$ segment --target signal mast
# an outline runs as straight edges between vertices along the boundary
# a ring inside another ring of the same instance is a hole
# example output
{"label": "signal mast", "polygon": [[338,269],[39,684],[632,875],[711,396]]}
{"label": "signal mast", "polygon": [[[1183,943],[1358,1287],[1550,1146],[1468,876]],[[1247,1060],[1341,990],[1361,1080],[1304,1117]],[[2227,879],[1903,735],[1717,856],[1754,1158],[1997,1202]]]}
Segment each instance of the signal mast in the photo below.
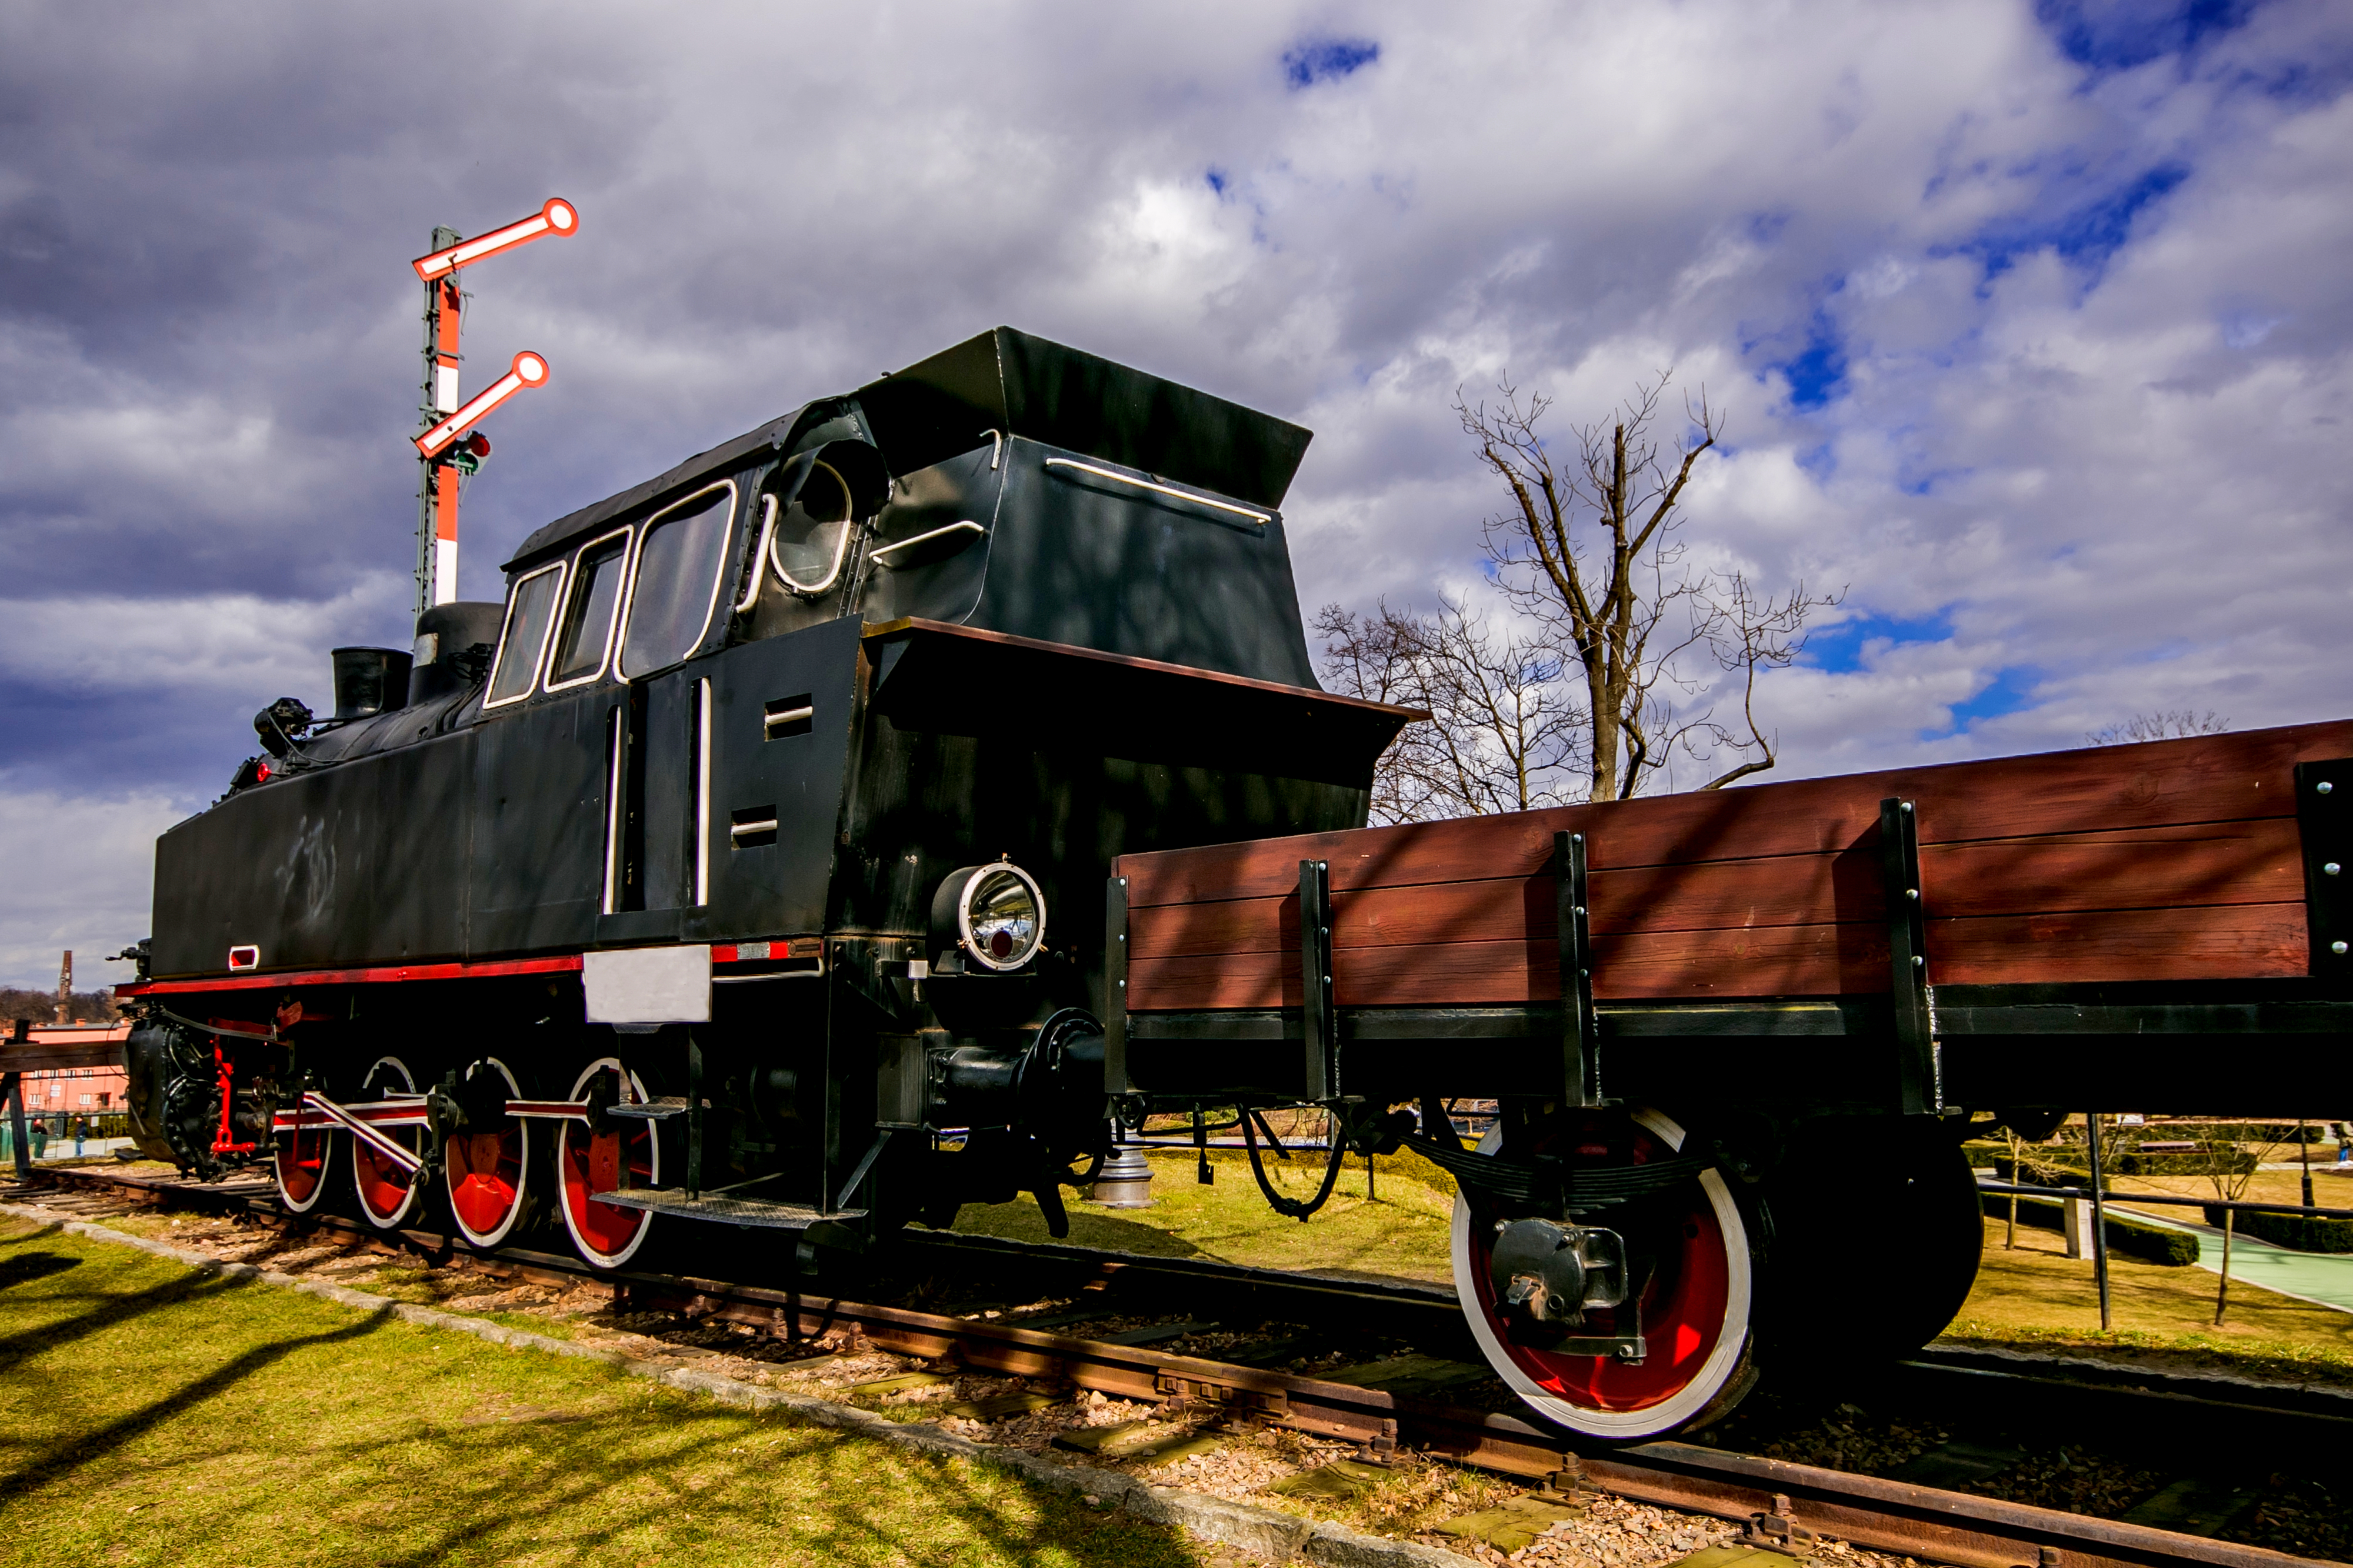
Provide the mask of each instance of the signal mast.
{"label": "signal mast", "polygon": [[460,331],[465,296],[456,278],[464,268],[549,235],[568,237],[577,232],[577,209],[560,198],[550,198],[537,213],[469,241],[446,226],[433,229],[430,252],[411,263],[425,287],[423,405],[420,433],[413,438],[421,464],[417,612],[456,600],[458,584],[458,522],[460,479],[476,472],[491,449],[486,435],[473,428],[491,410],[522,389],[544,385],[549,372],[545,357],[528,350],[515,354],[506,374],[461,406],[459,400]]}

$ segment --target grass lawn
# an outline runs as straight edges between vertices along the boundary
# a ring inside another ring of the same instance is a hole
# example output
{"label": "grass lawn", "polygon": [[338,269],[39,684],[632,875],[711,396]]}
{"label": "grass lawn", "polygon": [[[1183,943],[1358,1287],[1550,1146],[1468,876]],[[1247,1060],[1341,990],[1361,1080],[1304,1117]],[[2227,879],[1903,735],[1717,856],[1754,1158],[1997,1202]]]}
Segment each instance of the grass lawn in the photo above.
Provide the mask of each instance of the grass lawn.
{"label": "grass lawn", "polygon": [[2353,1384],[2353,1315],[2311,1304],[2232,1279],[2226,1323],[2218,1329],[2212,1322],[2218,1277],[2204,1268],[2165,1267],[2110,1255],[2112,1331],[2101,1331],[2093,1267],[2088,1259],[2068,1259],[2059,1236],[2019,1227],[2017,1250],[2004,1249],[2005,1224],[1988,1219],[1985,1248],[1975,1289],[1944,1339],[1974,1343],[2020,1343],[2098,1347],[2137,1352],[2163,1352],[2169,1363]]}
{"label": "grass lawn", "polygon": [[[1194,1153],[1188,1150],[1154,1152],[1151,1208],[1116,1211],[1080,1200],[1068,1203],[1072,1227],[1067,1244],[1155,1256],[1197,1256],[1243,1266],[1451,1285],[1449,1237],[1453,1200],[1443,1173],[1412,1154],[1379,1159],[1368,1200],[1364,1160],[1348,1161],[1327,1204],[1305,1224],[1275,1214],[1256,1187],[1245,1152],[1211,1150],[1215,1184],[1198,1185]],[[965,1205],[954,1226],[958,1231],[1039,1242],[1050,1240],[1035,1202],[1024,1197],[1002,1205]],[[1320,1155],[1296,1157],[1286,1165],[1268,1154],[1269,1175],[1286,1196],[1311,1197],[1324,1170]],[[1313,1181],[1304,1168],[1313,1158]]]}
{"label": "grass lawn", "polygon": [[751,1563],[1176,1564],[1221,1560],[1170,1531],[1041,1491],[988,1468],[909,1455],[882,1443],[715,1405],[607,1369],[409,1325],[272,1287],[211,1280],[162,1259],[23,1222],[0,1220],[0,1564],[695,1564],[697,1568]]}

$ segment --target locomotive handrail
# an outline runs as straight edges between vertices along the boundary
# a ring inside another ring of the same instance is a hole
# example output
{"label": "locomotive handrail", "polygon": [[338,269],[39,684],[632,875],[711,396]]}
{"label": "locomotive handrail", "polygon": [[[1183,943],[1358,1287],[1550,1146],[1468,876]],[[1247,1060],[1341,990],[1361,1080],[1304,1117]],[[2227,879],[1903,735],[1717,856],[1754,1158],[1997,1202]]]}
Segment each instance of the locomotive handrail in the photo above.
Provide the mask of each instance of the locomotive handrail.
{"label": "locomotive handrail", "polygon": [[742,595],[733,606],[733,613],[739,616],[748,613],[758,600],[767,569],[770,543],[773,539],[776,508],[773,495],[764,497],[763,520],[760,532],[750,557],[751,568]]}
{"label": "locomotive handrail", "polygon": [[1045,460],[1046,468],[1066,468],[1249,518],[1263,527],[1273,521],[1272,514],[1212,498],[1197,492],[1163,484],[1069,458],[1052,458]]}
{"label": "locomotive handrail", "polygon": [[869,558],[879,562],[890,553],[950,534],[967,531],[976,533],[986,533],[987,530],[976,521],[960,521],[892,543],[876,547],[869,551]]}

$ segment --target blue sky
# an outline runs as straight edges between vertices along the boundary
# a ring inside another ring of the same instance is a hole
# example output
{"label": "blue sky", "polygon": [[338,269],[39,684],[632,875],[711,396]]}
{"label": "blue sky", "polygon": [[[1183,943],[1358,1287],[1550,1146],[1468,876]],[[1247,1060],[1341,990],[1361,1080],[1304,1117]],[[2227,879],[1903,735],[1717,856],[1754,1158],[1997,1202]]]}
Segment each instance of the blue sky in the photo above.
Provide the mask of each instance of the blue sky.
{"label": "blue sky", "polygon": [[1305,603],[1483,593],[1478,524],[1497,508],[1449,408],[1504,377],[1555,395],[1561,436],[1665,366],[1726,414],[1726,442],[1698,476],[1686,537],[1696,561],[1847,592],[1804,662],[1760,689],[1787,776],[2064,746],[2139,710],[2211,708],[2240,728],[2344,715],[2353,333],[2353,11],[2298,3],[1500,4],[1472,12],[1390,4],[865,8],[811,14],[720,3],[666,16],[587,0],[477,10],[456,42],[404,14],[223,0],[111,13],[25,0],[0,25],[0,982],[33,984],[143,934],[153,834],[216,795],[250,746],[249,714],[280,693],[324,704],[330,647],[408,640],[417,289],[406,267],[437,223],[476,234],[562,194],[581,208],[581,234],[476,269],[469,366],[537,349],[554,377],[494,418],[495,458],[466,491],[464,592],[494,596],[497,563],[531,529],[776,414],[1006,321],[1303,422],[1318,433],[1287,507]]}

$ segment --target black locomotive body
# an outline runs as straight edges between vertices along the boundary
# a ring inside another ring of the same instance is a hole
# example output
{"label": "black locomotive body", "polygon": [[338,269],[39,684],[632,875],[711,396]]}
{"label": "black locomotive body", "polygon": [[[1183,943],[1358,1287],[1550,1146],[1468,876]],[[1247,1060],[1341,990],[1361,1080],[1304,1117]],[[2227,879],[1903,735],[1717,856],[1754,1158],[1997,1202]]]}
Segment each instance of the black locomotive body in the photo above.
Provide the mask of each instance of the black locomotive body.
{"label": "black locomotive body", "polygon": [[248,763],[229,795],[160,839],[143,1023],[131,1047],[149,1146],[198,1170],[271,1157],[289,1205],[306,1208],[342,1181],[343,1143],[369,1219],[406,1224],[442,1189],[470,1238],[502,1239],[545,1193],[593,1261],[631,1257],[653,1211],[794,1231],[808,1247],[858,1249],[908,1218],[1033,1191],[1061,1229],[1058,1185],[1103,1150],[1102,887],[1120,853],[1363,824],[1371,765],[1406,715],[1319,690],[1303,637],[1280,504],[1309,437],[1295,426],[1004,328],[846,395],[816,403],[535,532],[509,562],[507,603],[427,611],[414,651],[338,649],[338,714],[322,725],[283,702],[256,720],[271,755]]}

